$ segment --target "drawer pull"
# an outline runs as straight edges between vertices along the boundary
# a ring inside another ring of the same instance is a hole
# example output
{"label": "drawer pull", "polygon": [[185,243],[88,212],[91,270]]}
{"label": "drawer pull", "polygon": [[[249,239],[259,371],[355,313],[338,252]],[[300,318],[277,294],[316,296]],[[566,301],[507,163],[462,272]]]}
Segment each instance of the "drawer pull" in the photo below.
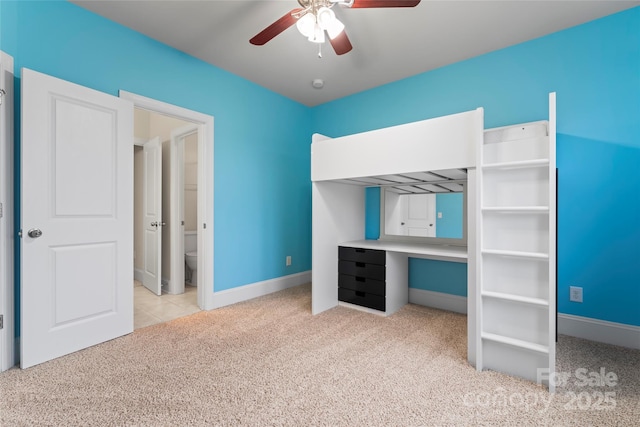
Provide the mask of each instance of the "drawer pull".
{"label": "drawer pull", "polygon": [[361,262],[357,262],[355,263],[357,267],[365,267],[365,263]]}
{"label": "drawer pull", "polygon": [[361,248],[357,248],[356,247],[355,252],[360,253],[364,253],[365,251],[366,250]]}
{"label": "drawer pull", "polygon": [[361,297],[365,297],[365,292],[359,291],[355,291],[356,296]]}
{"label": "drawer pull", "polygon": [[359,282],[365,282],[366,280],[366,278],[364,277],[355,277],[355,280]]}

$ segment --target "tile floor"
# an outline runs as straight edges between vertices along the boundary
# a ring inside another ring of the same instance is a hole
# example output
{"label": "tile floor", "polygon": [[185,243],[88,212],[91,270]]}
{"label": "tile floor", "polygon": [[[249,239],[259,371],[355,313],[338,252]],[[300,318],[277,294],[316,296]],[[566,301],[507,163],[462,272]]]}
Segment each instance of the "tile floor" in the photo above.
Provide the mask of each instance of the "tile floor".
{"label": "tile floor", "polygon": [[185,293],[177,295],[165,294],[164,293],[160,296],[155,295],[144,287],[137,279],[134,283],[134,329],[136,329],[164,322],[192,314],[201,310],[197,305],[197,287],[185,286]]}

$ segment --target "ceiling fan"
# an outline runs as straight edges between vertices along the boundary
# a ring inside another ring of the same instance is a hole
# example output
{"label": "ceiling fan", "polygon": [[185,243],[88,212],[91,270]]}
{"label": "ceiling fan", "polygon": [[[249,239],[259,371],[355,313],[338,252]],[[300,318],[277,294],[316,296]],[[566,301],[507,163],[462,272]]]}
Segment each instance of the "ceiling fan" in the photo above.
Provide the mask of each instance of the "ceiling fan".
{"label": "ceiling fan", "polygon": [[295,8],[264,29],[250,40],[250,44],[263,45],[290,27],[295,24],[300,32],[312,42],[320,44],[325,42],[325,31],[329,38],[330,43],[337,55],[345,54],[353,48],[344,28],[344,24],[337,19],[331,8],[337,4],[351,8],[376,8],[399,7],[414,7],[419,4],[421,0],[297,0],[302,8]]}

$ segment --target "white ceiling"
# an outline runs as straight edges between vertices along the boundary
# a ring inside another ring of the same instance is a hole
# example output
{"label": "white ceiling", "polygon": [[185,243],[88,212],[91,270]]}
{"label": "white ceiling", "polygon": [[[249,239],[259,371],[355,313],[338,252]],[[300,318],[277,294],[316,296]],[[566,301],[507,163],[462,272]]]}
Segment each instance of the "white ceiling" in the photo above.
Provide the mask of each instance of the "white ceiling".
{"label": "white ceiling", "polygon": [[[250,45],[249,39],[289,11],[299,6],[297,0],[202,0],[198,1],[176,0],[72,0],[78,5],[269,89],[309,106],[313,106],[492,51],[535,38],[639,5],[640,1],[583,1],[579,0],[547,1],[504,0],[500,1],[423,0],[416,8],[354,9],[334,7],[337,17],[345,23],[347,32],[354,49],[345,55],[337,56],[327,41],[323,47],[323,57],[319,60],[317,46],[303,38],[294,25],[263,46]],[[310,83],[317,78],[325,80],[324,89],[314,89]]]}

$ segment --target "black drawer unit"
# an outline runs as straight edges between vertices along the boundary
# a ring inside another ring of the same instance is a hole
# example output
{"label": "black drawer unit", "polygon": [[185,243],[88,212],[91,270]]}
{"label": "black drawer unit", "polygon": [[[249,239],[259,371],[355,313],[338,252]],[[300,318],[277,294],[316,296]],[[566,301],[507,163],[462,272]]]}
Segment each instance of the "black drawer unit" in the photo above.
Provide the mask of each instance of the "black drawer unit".
{"label": "black drawer unit", "polygon": [[385,296],[385,281],[370,279],[365,277],[355,276],[339,273],[338,284],[339,287],[349,289],[355,291],[366,292],[378,295]]}
{"label": "black drawer unit", "polygon": [[353,304],[374,309],[376,310],[385,311],[386,307],[384,296],[369,294],[365,292],[355,291],[344,288],[338,288],[338,297],[339,301],[347,302]]}
{"label": "black drawer unit", "polygon": [[377,250],[357,248],[347,247],[339,247],[339,259],[342,260],[371,264],[382,265],[386,265],[386,252],[382,250]]}
{"label": "black drawer unit", "polygon": [[346,274],[358,277],[363,277],[371,279],[385,281],[385,266],[383,265],[369,264],[362,262],[339,260],[338,272],[342,274]]}
{"label": "black drawer unit", "polygon": [[347,247],[339,247],[338,284],[338,300],[382,311],[386,310],[386,285],[385,281],[386,271],[386,252],[382,250],[377,250]]}

